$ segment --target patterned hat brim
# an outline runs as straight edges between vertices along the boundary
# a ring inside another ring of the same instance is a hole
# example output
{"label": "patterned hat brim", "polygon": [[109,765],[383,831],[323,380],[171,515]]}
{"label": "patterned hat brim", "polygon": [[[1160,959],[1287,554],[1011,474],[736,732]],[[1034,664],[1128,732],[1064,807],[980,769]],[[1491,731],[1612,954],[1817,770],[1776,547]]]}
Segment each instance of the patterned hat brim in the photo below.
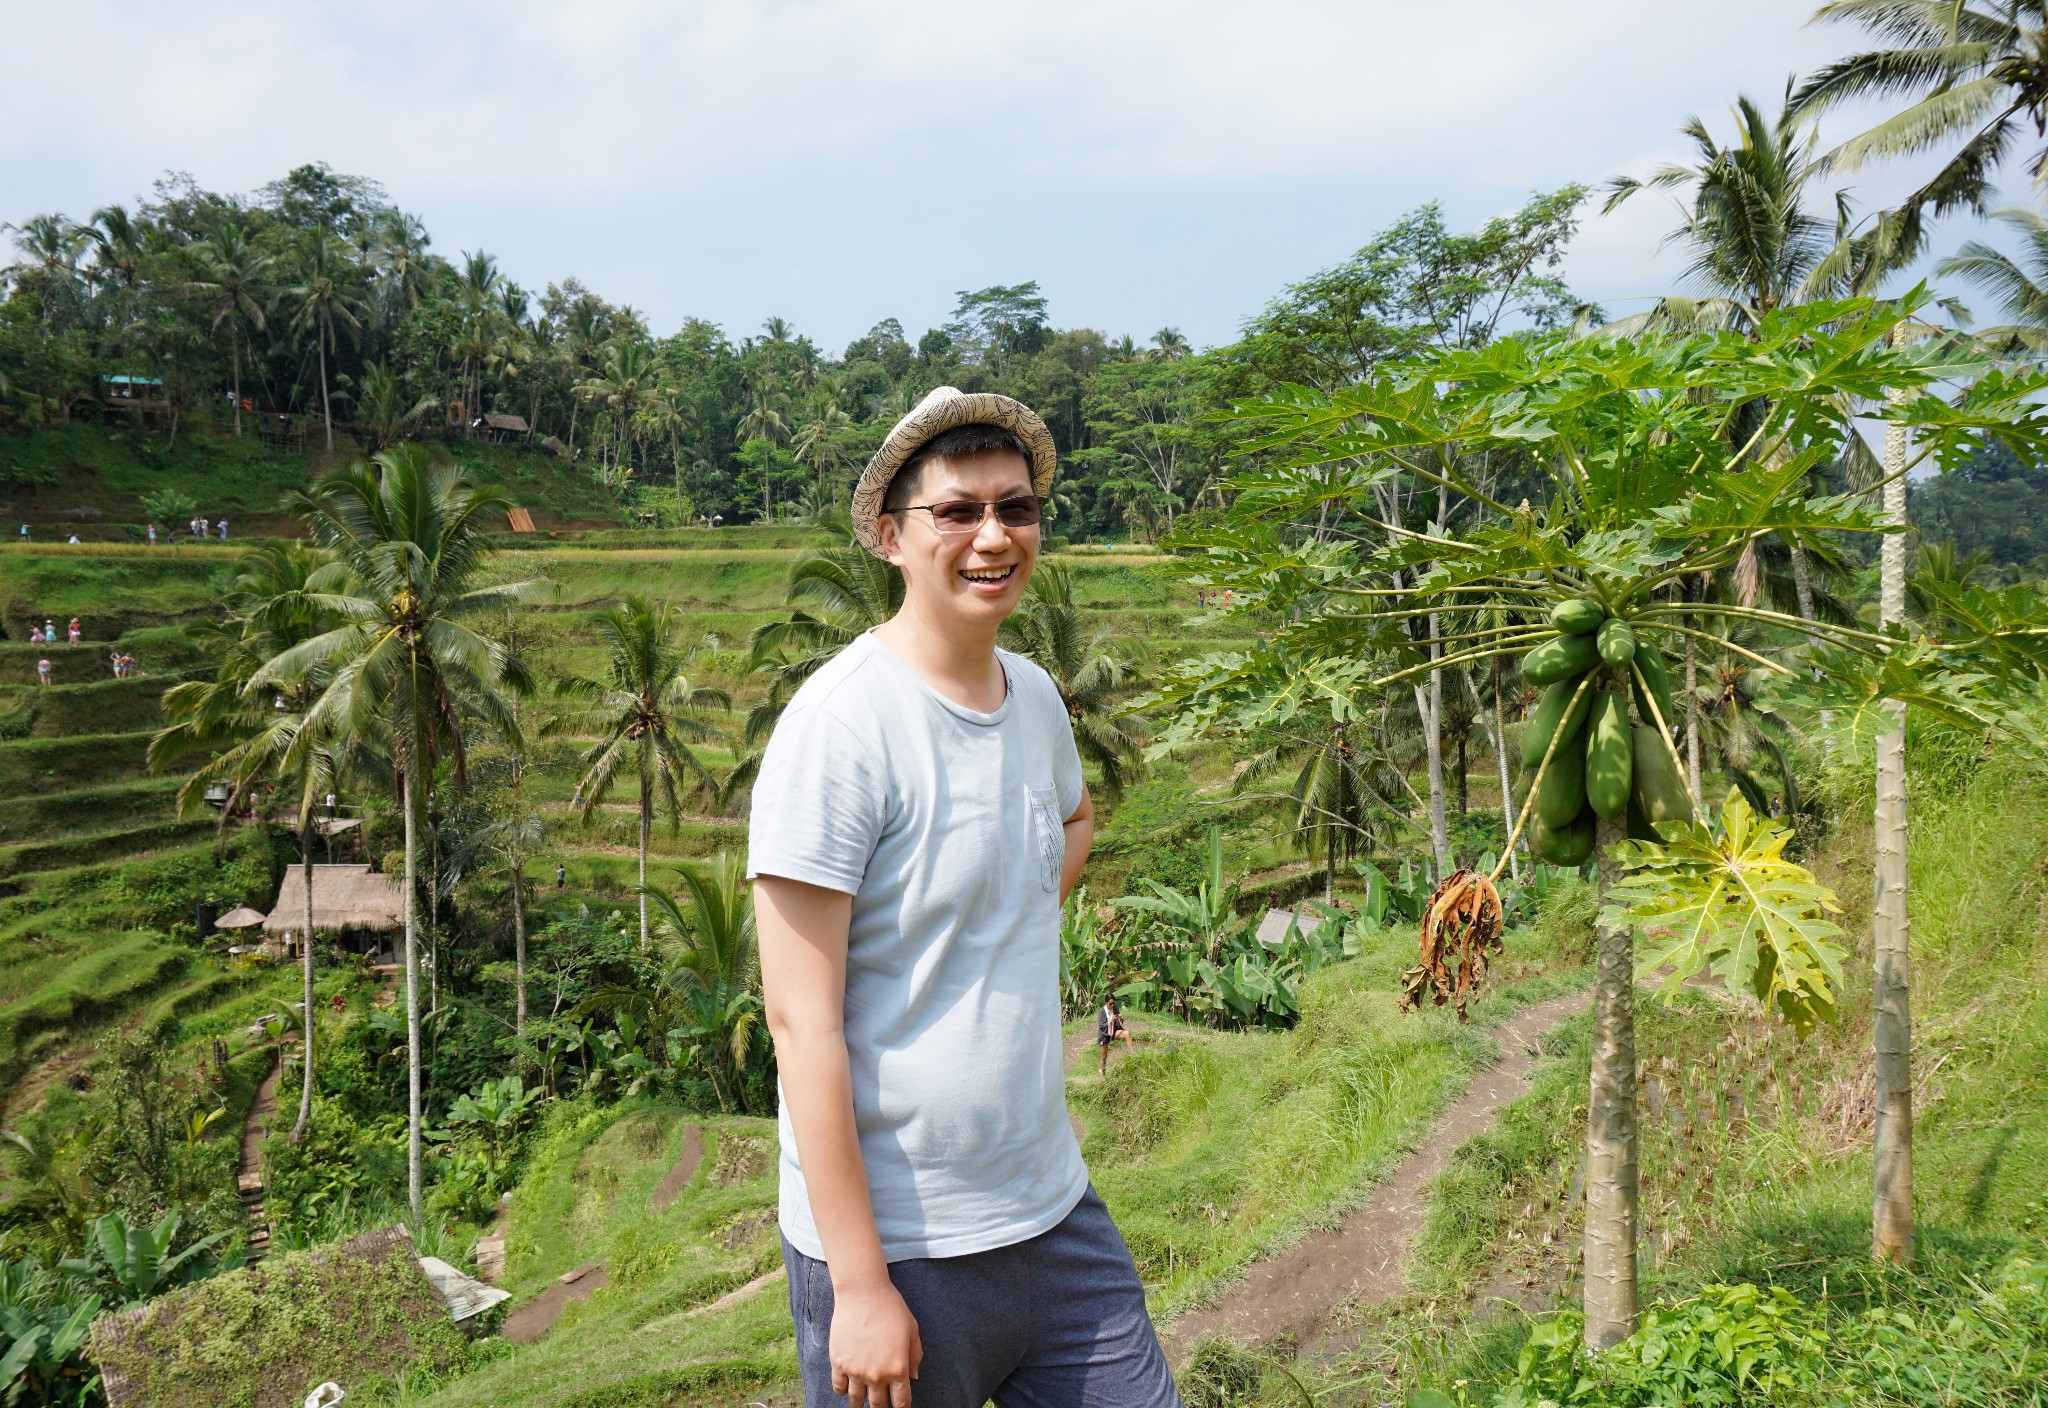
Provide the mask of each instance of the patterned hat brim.
{"label": "patterned hat brim", "polygon": [[936,388],[898,423],[863,471],[852,495],[851,518],[855,535],[864,548],[878,557],[882,554],[877,526],[887,488],[906,461],[935,436],[957,427],[976,424],[993,425],[1015,434],[1029,451],[1034,494],[1048,495],[1055,474],[1057,457],[1053,438],[1041,418],[1021,401],[995,393],[964,393],[950,387]]}

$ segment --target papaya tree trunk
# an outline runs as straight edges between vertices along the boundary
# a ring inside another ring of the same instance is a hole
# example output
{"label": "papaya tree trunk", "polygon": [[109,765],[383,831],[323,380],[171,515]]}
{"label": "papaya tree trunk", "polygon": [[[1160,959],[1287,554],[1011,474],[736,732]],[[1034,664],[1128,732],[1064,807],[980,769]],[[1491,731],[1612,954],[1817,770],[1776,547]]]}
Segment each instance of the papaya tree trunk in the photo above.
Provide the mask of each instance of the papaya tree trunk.
{"label": "papaya tree trunk", "polygon": [[[1584,1343],[1595,1352],[1607,1350],[1634,1333],[1637,1307],[1638,1140],[1635,1098],[1633,925],[1597,925],[1590,1092],[1588,1110],[1584,1248]],[[1622,873],[1610,850],[1627,838],[1623,822],[1602,820],[1597,824],[1595,853],[1599,896],[1603,911],[1610,891]]]}
{"label": "papaya tree trunk", "polygon": [[[1436,869],[1436,879],[1440,881],[1450,873],[1450,849],[1448,840],[1441,724],[1442,710],[1442,671],[1431,669],[1425,686],[1415,690],[1424,728],[1430,817],[1430,833]],[[1433,614],[1428,617],[1428,633],[1433,640],[1440,634],[1439,617]],[[1427,648],[1432,661],[1440,656],[1441,645],[1433,644]]]}
{"label": "papaya tree trunk", "polygon": [[[1892,725],[1877,739],[1875,760],[1874,1063],[1876,1109],[1873,1142],[1873,1251],[1877,1259],[1905,1264],[1913,1260],[1915,1234],[1912,1177],[1912,1077],[1907,845],[1908,833],[1903,705],[1886,702]],[[1902,621],[1905,607],[1906,537],[1900,533],[1886,535],[1881,542],[1880,628]],[[1908,451],[1905,427],[1893,422],[1886,430],[1883,503],[1885,522],[1903,528],[1907,523],[1904,469]],[[1907,399],[1903,390],[1891,393],[1895,405]]]}
{"label": "papaya tree trunk", "polygon": [[[1686,761],[1691,794],[1695,798],[1704,797],[1701,788],[1698,697],[1697,692],[1697,649],[1695,636],[1686,634],[1684,648],[1685,706],[1685,731]],[[1688,579],[1685,589],[1688,603],[1694,598],[1697,584]],[[1686,624],[1689,628],[1697,626],[1695,618],[1689,610],[1686,614]]]}

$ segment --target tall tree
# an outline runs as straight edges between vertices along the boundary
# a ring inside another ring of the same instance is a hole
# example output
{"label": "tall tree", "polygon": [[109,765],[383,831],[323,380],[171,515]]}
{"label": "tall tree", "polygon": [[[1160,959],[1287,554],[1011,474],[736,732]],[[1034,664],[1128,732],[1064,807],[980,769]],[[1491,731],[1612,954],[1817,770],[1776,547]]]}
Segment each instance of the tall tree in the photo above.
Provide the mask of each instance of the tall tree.
{"label": "tall tree", "polygon": [[493,528],[511,504],[500,490],[479,487],[456,467],[435,468],[423,446],[408,444],[387,449],[288,501],[347,572],[346,582],[312,596],[313,604],[342,623],[270,659],[250,681],[254,690],[315,670],[328,670],[328,681],[307,711],[307,725],[354,737],[379,727],[387,732],[405,833],[405,965],[408,1068],[408,1196],[415,1218],[421,1209],[422,1053],[419,993],[419,828],[436,767],[448,760],[457,787],[466,785],[469,723],[479,717],[509,740],[520,732],[506,692],[527,684],[518,658],[474,625],[541,598],[546,584],[534,581],[480,586]]}
{"label": "tall tree", "polygon": [[226,329],[230,349],[234,434],[239,438],[242,432],[241,350],[251,333],[265,330],[266,307],[273,293],[268,281],[275,261],[259,248],[241,220],[224,217],[208,240],[196,244],[192,250],[199,277],[188,282],[185,288],[204,297],[210,310],[212,331],[217,334]]}
{"label": "tall tree", "polygon": [[1058,689],[1081,759],[1095,765],[1107,798],[1120,801],[1128,783],[1143,773],[1143,740],[1123,714],[1121,703],[1134,691],[1136,646],[1106,626],[1089,631],[1066,568],[1054,562],[1040,561],[1019,607],[1001,626],[1000,643],[1044,668]]}
{"label": "tall tree", "polygon": [[[1871,162],[1938,152],[1940,163],[1898,207],[1905,211],[1983,210],[1991,197],[1996,169],[2024,143],[2029,128],[2038,140],[2048,122],[2048,4],[2041,0],[1833,0],[1816,10],[1815,21],[1851,24],[1869,31],[1881,44],[1822,67],[1801,85],[1792,102],[1795,114],[1804,115],[1868,100],[1902,99],[1907,106],[1837,148],[1832,160],[1845,171]],[[2026,167],[2037,184],[2048,178],[2048,144],[2027,154]]]}
{"label": "tall tree", "polygon": [[673,827],[680,821],[683,793],[701,790],[716,798],[719,785],[690,745],[724,737],[722,732],[698,716],[707,707],[730,709],[730,700],[722,691],[694,686],[687,676],[688,653],[676,643],[678,612],[673,603],[628,594],[598,617],[596,629],[607,654],[607,675],[602,681],[567,679],[559,687],[573,706],[549,724],[550,731],[596,737],[583,757],[584,771],[577,784],[574,803],[587,821],[603,803],[622,772],[630,769],[638,785],[638,872],[640,941],[648,944],[648,857],[652,822],[658,798]]}
{"label": "tall tree", "polygon": [[323,231],[315,231],[302,247],[302,266],[295,272],[299,282],[284,287],[279,295],[289,313],[289,327],[295,332],[312,332],[316,346],[326,447],[331,452],[334,448],[328,361],[329,349],[339,350],[336,335],[337,323],[352,335],[360,331],[364,304],[359,294],[351,286],[352,271],[335,240]]}

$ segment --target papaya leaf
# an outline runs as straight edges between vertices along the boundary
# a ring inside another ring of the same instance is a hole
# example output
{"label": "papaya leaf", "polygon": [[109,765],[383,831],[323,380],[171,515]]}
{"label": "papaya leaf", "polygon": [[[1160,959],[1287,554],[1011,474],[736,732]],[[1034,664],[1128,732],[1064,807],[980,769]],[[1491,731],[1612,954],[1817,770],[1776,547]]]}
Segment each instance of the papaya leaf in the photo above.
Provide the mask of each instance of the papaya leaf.
{"label": "papaya leaf", "polygon": [[1781,853],[1792,834],[1783,823],[1757,813],[1737,794],[1724,805],[1718,829],[1703,824],[1665,823],[1659,827],[1661,842],[1625,842],[1614,850],[1628,874],[1612,888],[1601,922],[1636,925],[1652,946],[1637,962],[1640,974],[1671,967],[1660,993],[1668,1002],[1688,978],[1709,969],[1731,989],[1745,988],[1803,1037],[1820,1020],[1833,1020],[1845,949],[1833,942],[1844,931],[1827,916],[1841,911],[1832,892]]}

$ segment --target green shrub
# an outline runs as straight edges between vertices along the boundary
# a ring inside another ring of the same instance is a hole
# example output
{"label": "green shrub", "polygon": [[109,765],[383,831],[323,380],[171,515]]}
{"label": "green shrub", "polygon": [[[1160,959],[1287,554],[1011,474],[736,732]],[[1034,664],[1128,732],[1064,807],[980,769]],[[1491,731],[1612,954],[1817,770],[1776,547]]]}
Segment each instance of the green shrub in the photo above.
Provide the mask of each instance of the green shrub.
{"label": "green shrub", "polygon": [[1598,907],[1597,885],[1586,878],[1574,875],[1557,880],[1544,892],[1535,926],[1550,944],[1555,955],[1562,962],[1581,964],[1592,962],[1595,945],[1595,923]]}

